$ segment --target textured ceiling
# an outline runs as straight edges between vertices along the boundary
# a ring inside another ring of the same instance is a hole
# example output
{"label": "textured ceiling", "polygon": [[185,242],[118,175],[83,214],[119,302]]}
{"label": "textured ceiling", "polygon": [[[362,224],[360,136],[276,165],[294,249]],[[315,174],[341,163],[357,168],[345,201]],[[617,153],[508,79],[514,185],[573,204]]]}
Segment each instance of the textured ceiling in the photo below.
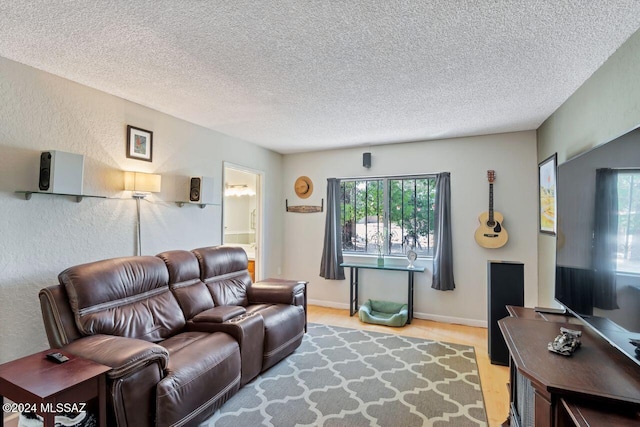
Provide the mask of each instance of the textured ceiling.
{"label": "textured ceiling", "polygon": [[284,153],[535,129],[559,106],[640,26],[640,0],[537,0],[523,1],[479,0],[399,1],[387,0],[294,0],[164,1],[160,0],[51,1],[0,0],[0,55],[207,127]]}

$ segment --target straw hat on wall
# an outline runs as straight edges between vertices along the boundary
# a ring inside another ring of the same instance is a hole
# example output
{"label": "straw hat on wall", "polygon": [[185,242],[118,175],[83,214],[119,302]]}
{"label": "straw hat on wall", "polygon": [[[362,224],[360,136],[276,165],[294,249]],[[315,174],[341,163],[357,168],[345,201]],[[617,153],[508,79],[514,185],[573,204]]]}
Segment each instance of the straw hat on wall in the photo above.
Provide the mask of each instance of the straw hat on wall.
{"label": "straw hat on wall", "polygon": [[301,176],[296,179],[294,185],[294,189],[297,196],[303,199],[310,197],[313,191],[313,184],[310,178],[306,176]]}

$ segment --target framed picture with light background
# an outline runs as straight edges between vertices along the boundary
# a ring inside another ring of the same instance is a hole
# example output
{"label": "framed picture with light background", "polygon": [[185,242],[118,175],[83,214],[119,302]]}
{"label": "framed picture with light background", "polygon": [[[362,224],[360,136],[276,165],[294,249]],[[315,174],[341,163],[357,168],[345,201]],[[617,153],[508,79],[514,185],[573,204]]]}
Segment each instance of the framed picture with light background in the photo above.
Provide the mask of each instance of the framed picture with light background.
{"label": "framed picture with light background", "polygon": [[145,161],[152,162],[153,136],[153,132],[128,125],[127,128],[127,157]]}
{"label": "framed picture with light background", "polygon": [[539,229],[540,233],[555,235],[557,230],[556,203],[556,189],[557,153],[549,157],[539,164]]}

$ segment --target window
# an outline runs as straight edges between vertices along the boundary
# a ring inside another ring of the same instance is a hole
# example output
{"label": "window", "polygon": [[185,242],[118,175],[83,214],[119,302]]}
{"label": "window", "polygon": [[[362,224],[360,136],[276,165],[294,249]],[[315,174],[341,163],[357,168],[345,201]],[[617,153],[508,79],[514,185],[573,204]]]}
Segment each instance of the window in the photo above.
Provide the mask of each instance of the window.
{"label": "window", "polygon": [[423,175],[407,177],[394,177],[359,179],[346,179],[341,181],[341,195],[340,206],[341,210],[342,248],[345,253],[381,254],[390,255],[403,255],[409,248],[424,256],[433,254],[433,239],[435,188],[435,175]]}
{"label": "window", "polygon": [[617,270],[636,274],[640,274],[640,172],[620,172],[618,175],[618,233]]}

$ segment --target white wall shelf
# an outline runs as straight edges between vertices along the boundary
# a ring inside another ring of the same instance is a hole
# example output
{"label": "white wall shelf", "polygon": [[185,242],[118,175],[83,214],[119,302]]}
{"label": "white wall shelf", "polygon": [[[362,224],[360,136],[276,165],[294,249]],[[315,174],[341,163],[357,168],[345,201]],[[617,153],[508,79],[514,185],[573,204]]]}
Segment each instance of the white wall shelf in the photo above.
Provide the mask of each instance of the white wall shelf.
{"label": "white wall shelf", "polygon": [[180,207],[182,207],[185,205],[191,205],[198,206],[202,209],[203,209],[207,206],[220,206],[220,204],[218,203],[194,203],[187,201],[178,201],[174,202]]}
{"label": "white wall shelf", "polygon": [[105,196],[87,195],[66,194],[60,193],[54,193],[39,191],[17,191],[14,193],[24,195],[25,200],[30,200],[33,194],[51,195],[55,196],[59,196],[74,197],[77,203],[81,202],[83,198],[87,197],[90,198],[106,198]]}

